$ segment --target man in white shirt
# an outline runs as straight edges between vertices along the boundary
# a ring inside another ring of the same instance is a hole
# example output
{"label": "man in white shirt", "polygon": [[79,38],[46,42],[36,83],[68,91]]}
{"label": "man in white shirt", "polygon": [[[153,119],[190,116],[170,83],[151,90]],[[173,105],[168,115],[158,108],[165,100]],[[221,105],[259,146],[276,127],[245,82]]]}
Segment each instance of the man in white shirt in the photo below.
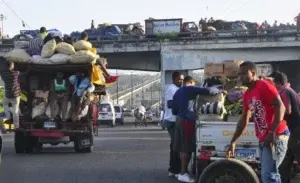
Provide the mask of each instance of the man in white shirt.
{"label": "man in white shirt", "polygon": [[173,148],[174,137],[175,131],[176,118],[177,117],[172,114],[172,104],[173,96],[179,88],[183,83],[184,76],[182,73],[175,71],[177,72],[173,72],[172,77],[173,84],[169,85],[165,93],[164,119],[164,123],[169,133],[171,139],[170,148],[170,157],[169,166],[170,166],[168,170],[169,172],[169,176],[176,176],[180,173],[181,163],[180,159],[180,155],[179,153],[174,151]]}

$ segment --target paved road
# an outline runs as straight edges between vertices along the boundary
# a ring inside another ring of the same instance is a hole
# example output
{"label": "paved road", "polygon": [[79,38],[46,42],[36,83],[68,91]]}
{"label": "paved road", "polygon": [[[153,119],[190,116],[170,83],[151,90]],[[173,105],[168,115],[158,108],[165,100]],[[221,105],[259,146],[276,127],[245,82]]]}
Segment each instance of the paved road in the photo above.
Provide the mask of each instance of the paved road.
{"label": "paved road", "polygon": [[42,153],[38,154],[29,154],[15,155],[13,147],[13,138],[11,134],[5,135],[4,140],[3,162],[0,177],[0,183],[95,183],[177,183],[178,181],[172,178],[167,177],[167,173],[168,147],[169,141],[167,133],[154,126],[133,128],[130,124],[122,127],[110,128],[102,126],[100,132],[100,136],[95,138],[95,148],[92,154],[75,154],[71,145],[54,147],[50,146],[46,147]]}

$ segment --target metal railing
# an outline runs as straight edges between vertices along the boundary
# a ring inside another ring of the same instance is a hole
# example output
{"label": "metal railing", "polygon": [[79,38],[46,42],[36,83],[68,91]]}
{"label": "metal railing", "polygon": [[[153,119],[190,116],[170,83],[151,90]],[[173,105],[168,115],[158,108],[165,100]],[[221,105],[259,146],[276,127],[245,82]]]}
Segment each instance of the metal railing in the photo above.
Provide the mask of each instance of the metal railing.
{"label": "metal railing", "polygon": [[120,91],[117,93],[115,93],[112,95],[111,96],[112,99],[116,99],[118,95],[119,97],[119,98],[124,95],[133,91],[146,85],[159,79],[160,78],[155,78],[157,79],[154,79],[150,81],[142,83],[138,85],[131,87],[133,88],[128,88],[124,90]]}
{"label": "metal railing", "polygon": [[[142,43],[165,40],[172,41],[177,41],[190,39],[197,40],[223,39],[229,39],[238,38],[236,39],[243,38],[241,39],[250,38],[256,38],[279,37],[297,37],[299,33],[299,27],[293,26],[295,27],[279,28],[271,28],[259,30],[254,29],[240,30],[227,30],[207,31],[191,33],[181,33],[167,36],[169,34],[153,35],[134,36],[132,35],[121,35],[113,37],[105,37],[101,36],[93,37],[89,37],[89,41],[97,46],[102,44],[125,43],[130,43],[128,42],[137,43]],[[0,44],[0,48],[13,48],[13,40],[6,40]]]}

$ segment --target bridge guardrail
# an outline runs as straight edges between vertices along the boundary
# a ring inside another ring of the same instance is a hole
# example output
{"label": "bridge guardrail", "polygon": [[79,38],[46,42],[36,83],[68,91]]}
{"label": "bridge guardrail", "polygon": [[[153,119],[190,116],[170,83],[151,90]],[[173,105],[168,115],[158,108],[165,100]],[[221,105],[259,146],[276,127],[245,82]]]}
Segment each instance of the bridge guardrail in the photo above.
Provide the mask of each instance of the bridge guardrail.
{"label": "bridge guardrail", "polygon": [[117,95],[119,96],[119,97],[131,92],[132,91],[133,91],[143,86],[144,85],[146,85],[159,79],[159,78],[152,80],[146,83],[141,84],[134,86],[131,88],[129,88],[118,93],[118,94],[116,93],[112,95],[111,96],[112,99],[116,99]]}
{"label": "bridge guardrail", "polygon": [[[101,36],[95,37],[89,37],[90,42],[99,46],[106,44],[121,43],[130,43],[128,42],[137,43],[145,43],[155,41],[159,41],[163,39],[167,39],[169,41],[192,40],[197,40],[226,39],[239,38],[243,39],[248,38],[255,38],[278,37],[286,37],[293,36],[297,37],[300,32],[299,31],[295,25],[295,27],[283,28],[271,28],[259,30],[254,29],[240,30],[227,30],[207,31],[192,33],[180,33],[179,36],[175,35],[170,37],[162,38],[165,35],[143,35],[143,37],[139,36],[126,35],[116,36],[114,40],[114,38],[109,38]],[[0,48],[13,48],[13,40],[6,40],[4,44],[0,44]],[[262,31],[264,33],[258,33]],[[288,31],[290,32],[283,32]]]}

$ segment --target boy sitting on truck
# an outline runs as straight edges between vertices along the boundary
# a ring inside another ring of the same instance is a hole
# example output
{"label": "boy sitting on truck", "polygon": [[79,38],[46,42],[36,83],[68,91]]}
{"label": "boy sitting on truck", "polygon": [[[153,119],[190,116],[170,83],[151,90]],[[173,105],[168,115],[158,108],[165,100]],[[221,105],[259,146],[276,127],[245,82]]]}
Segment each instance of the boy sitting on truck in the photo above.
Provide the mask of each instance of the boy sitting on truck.
{"label": "boy sitting on truck", "polygon": [[50,88],[50,104],[51,116],[51,120],[54,120],[55,117],[61,113],[63,123],[64,122],[68,119],[67,118],[66,116],[68,103],[69,94],[68,85],[68,81],[62,77],[64,77],[64,74],[60,72],[58,72],[55,79],[52,82]]}
{"label": "boy sitting on truck", "polygon": [[95,86],[90,82],[89,78],[84,75],[84,73],[78,72],[76,74],[69,77],[69,81],[72,86],[73,84],[73,91],[71,103],[72,107],[71,106],[72,115],[72,119],[74,120],[78,118],[79,113],[83,108],[86,105],[83,105],[84,103],[88,98],[90,93],[91,93],[95,90]]}

